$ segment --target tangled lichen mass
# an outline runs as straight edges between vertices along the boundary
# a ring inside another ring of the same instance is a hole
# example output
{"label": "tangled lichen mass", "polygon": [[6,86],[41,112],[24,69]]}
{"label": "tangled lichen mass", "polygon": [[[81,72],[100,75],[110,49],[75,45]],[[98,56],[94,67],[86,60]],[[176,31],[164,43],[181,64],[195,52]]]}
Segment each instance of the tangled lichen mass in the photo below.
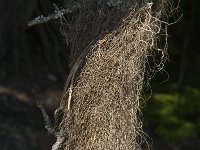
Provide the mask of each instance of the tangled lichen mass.
{"label": "tangled lichen mass", "polygon": [[[140,119],[140,104],[141,92],[145,84],[144,77],[147,79],[156,71],[162,69],[166,56],[165,47],[163,50],[157,47],[158,38],[158,34],[162,31],[167,37],[166,30],[161,30],[161,25],[166,23],[160,20],[166,2],[163,0],[159,3],[154,4],[143,0],[88,0],[68,0],[65,4],[66,10],[75,10],[70,12],[73,17],[65,16],[61,16],[61,24],[64,26],[65,36],[71,47],[70,62],[69,66],[71,70],[68,77],[59,109],[63,111],[64,115],[58,128],[57,141],[53,147],[53,150],[60,148],[67,150],[89,150],[93,149],[98,150],[129,150],[140,149],[145,140]],[[149,67],[148,63],[149,57],[153,58],[153,68]],[[155,54],[159,54],[161,57],[159,61],[155,58]],[[144,73],[148,70],[152,71],[148,75]]]}

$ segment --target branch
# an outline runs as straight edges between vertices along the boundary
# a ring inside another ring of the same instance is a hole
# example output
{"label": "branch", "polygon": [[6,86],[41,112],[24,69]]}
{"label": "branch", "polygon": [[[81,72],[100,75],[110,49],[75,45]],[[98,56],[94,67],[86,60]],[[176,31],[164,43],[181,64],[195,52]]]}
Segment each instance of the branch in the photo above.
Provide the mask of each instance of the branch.
{"label": "branch", "polygon": [[[29,23],[28,21],[28,26],[30,27],[35,25],[38,24],[46,23],[47,22],[54,19],[61,18],[63,15],[68,14],[77,10],[81,8],[85,8],[83,7],[86,6],[90,3],[92,2],[90,0],[86,0],[88,1],[85,1],[81,4],[72,5],[70,8],[66,8],[60,9],[55,5],[57,4],[53,4],[55,9],[54,11],[55,12],[46,16],[42,15],[37,17],[31,21]],[[110,7],[111,6],[116,7],[123,2],[117,3],[115,1],[111,0],[107,2],[103,2],[99,1],[97,5],[104,4]],[[147,0],[143,0],[140,2],[142,6],[150,6],[151,8],[152,4],[153,3],[149,3],[145,1]]]}
{"label": "branch", "polygon": [[72,12],[76,10],[80,9],[80,5],[74,5],[71,9],[67,9],[63,8],[64,9],[58,9],[58,8],[54,3],[55,10],[53,11],[55,12],[46,16],[42,15],[37,17],[31,21],[29,23],[28,21],[28,26],[30,27],[35,25],[38,24],[46,23],[47,22],[54,19],[60,18],[64,15]]}
{"label": "branch", "polygon": [[41,104],[37,103],[38,108],[41,110],[44,120],[45,124],[45,128],[47,129],[49,133],[53,133],[54,132],[52,126],[51,122],[47,113],[43,106]]}

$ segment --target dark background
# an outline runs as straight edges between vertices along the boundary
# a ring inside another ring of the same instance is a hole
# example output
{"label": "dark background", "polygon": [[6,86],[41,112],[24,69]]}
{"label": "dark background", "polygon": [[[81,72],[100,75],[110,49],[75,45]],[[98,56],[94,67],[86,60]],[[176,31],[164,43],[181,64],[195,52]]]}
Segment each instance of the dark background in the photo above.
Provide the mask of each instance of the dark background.
{"label": "dark background", "polygon": [[[51,116],[59,103],[68,71],[67,65],[70,51],[61,32],[59,20],[50,21],[50,22],[28,28],[27,23],[35,17],[42,14],[46,15],[54,11],[53,2],[60,6],[64,5],[58,0],[17,0],[13,1],[1,0],[0,5],[0,103],[0,149],[3,150],[37,150],[45,150],[50,149],[50,147],[55,140],[53,136],[47,133],[44,127],[43,119],[40,111],[35,104],[39,101]],[[145,132],[149,135],[148,139],[151,149],[174,150],[185,150],[200,149],[200,81],[200,57],[199,53],[200,33],[200,27],[198,23],[200,11],[199,7],[200,2],[197,0],[181,0],[179,12],[170,18],[171,23],[183,14],[182,18],[175,24],[170,26],[168,30],[169,37],[168,42],[169,61],[165,64],[165,70],[157,74],[151,82],[152,96],[148,99],[149,95],[147,91],[145,96],[148,100],[142,103],[143,116]]]}

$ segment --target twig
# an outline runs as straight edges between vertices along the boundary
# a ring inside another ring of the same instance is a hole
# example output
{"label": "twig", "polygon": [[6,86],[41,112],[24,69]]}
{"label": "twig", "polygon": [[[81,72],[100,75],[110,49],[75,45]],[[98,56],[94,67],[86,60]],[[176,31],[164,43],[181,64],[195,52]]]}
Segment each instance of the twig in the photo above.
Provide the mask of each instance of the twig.
{"label": "twig", "polygon": [[55,12],[46,16],[42,15],[37,17],[31,21],[29,23],[28,21],[28,26],[30,27],[36,25],[36,24],[40,24],[50,21],[50,20],[59,18],[66,14],[70,13],[80,8],[80,5],[75,5],[71,8],[70,9],[66,9],[64,8],[59,10],[57,6],[54,4],[54,8],[56,6],[55,10],[53,11]]}
{"label": "twig", "polygon": [[[85,8],[83,7],[85,6],[89,3],[91,2],[89,1],[87,1],[81,4],[77,4],[72,6],[73,7],[67,8],[59,9],[56,4],[53,4],[55,9],[54,11],[55,12],[46,16],[42,15],[41,15],[32,20],[33,21],[28,22],[28,26],[30,27],[36,25],[36,24],[40,24],[45,23],[51,20],[56,19],[63,17],[63,15],[71,13],[81,8]],[[148,3],[143,0],[144,2],[141,4],[145,6],[150,6],[151,8],[152,4],[153,3]],[[106,3],[106,5],[111,6],[115,6],[115,4],[110,3]]]}
{"label": "twig", "polygon": [[64,137],[57,137],[56,143],[52,146],[52,150],[57,150],[62,147],[63,143],[65,139]]}
{"label": "twig", "polygon": [[63,136],[62,136],[57,132],[55,132],[52,126],[48,115],[46,111],[42,105],[38,103],[37,104],[38,108],[40,109],[44,118],[45,126],[45,127],[48,131],[50,133],[54,134],[54,135],[57,139],[55,144],[52,146],[52,150],[58,150],[61,146],[62,148],[63,143],[65,139]]}
{"label": "twig", "polygon": [[54,133],[54,130],[53,130],[51,122],[47,113],[43,106],[39,103],[37,103],[38,108],[41,110],[43,117],[44,117],[45,127],[48,131],[50,133]]}

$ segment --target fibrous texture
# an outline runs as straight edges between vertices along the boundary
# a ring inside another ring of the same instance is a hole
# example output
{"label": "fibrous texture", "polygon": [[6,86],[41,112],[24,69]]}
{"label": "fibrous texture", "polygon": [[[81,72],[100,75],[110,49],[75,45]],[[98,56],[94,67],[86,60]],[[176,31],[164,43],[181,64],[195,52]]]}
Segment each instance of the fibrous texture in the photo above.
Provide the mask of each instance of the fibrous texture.
{"label": "fibrous texture", "polygon": [[165,56],[165,52],[157,48],[157,44],[158,33],[160,33],[162,21],[159,19],[162,12],[152,8],[152,3],[144,1],[140,5],[136,2],[132,3],[128,8],[111,6],[108,2],[104,5],[91,0],[89,4],[78,10],[75,14],[75,19],[72,19],[70,23],[65,20],[67,25],[66,30],[67,39],[71,45],[72,50],[70,67],[71,71],[68,78],[60,108],[65,113],[59,126],[59,136],[58,140],[62,138],[62,145],[64,150],[129,150],[140,149],[143,140],[142,135],[142,124],[139,118],[140,110],[139,106],[140,104],[141,92],[144,85],[144,77],[147,70],[146,65],[149,57],[153,56],[156,51],[161,54],[162,60],[158,63],[154,61],[156,67],[162,67],[163,59]]}

